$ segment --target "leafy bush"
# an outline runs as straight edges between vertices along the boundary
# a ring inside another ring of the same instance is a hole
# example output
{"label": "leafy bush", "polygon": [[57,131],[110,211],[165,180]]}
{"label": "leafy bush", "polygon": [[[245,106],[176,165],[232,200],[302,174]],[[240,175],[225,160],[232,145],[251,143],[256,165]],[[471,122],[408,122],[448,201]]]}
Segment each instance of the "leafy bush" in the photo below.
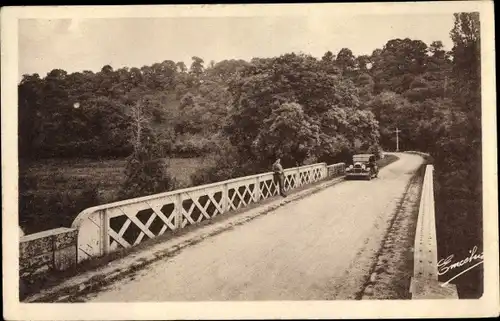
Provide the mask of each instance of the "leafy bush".
{"label": "leafy bush", "polygon": [[122,199],[132,198],[154,194],[169,191],[175,189],[176,185],[176,181],[168,172],[168,161],[164,158],[155,158],[151,159],[139,156],[135,155],[130,156],[125,169],[126,179],[119,193],[119,198]]}
{"label": "leafy bush", "polygon": [[185,134],[177,136],[172,148],[172,153],[179,156],[186,157],[197,157],[206,155],[214,151],[215,147],[214,137],[207,137],[202,135],[194,134]]}
{"label": "leafy bush", "polygon": [[205,168],[201,168],[191,175],[191,181],[193,185],[201,185],[225,180],[244,175],[246,169],[241,167],[241,161],[239,160],[236,148],[231,145],[227,140],[221,138],[214,153],[209,156],[210,160],[207,162],[214,165]]}

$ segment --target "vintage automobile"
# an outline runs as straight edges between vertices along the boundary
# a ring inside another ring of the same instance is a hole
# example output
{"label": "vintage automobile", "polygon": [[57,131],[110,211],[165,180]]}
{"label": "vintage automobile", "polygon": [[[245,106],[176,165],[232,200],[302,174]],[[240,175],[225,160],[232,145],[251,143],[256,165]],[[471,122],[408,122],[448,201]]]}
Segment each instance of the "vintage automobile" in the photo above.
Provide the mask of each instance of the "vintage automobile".
{"label": "vintage automobile", "polygon": [[345,172],[346,174],[345,179],[358,178],[363,178],[369,180],[373,178],[378,176],[378,170],[379,172],[378,166],[376,162],[376,158],[374,154],[358,154],[353,156],[353,164],[346,168]]}

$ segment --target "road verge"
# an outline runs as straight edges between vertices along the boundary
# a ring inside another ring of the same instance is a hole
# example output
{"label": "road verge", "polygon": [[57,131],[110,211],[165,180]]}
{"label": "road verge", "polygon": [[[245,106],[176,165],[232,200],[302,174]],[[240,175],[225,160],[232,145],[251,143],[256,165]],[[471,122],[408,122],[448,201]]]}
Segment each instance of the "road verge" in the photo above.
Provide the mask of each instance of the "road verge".
{"label": "road verge", "polygon": [[411,299],[411,295],[409,292],[410,282],[413,275],[413,249],[416,226],[423,179],[425,171],[426,162],[425,160],[409,181],[404,194],[396,209],[378,253],[374,264],[362,289],[357,295],[357,299],[368,300],[399,299]]}

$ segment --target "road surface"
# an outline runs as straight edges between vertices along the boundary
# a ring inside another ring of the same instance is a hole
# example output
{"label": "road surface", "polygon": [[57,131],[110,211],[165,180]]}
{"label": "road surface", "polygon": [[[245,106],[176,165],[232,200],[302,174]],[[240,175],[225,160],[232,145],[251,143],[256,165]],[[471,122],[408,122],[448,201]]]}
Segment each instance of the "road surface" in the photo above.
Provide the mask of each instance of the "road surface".
{"label": "road surface", "polygon": [[85,298],[89,302],[177,301],[272,300],[309,300],[356,299],[369,275],[384,236],[411,177],[422,163],[422,158],[416,155],[398,154],[401,159],[380,170],[379,178],[369,181],[346,181],[323,190],[306,198],[288,204],[249,222],[184,249],[177,256],[156,262],[130,277],[125,278],[102,290]]}

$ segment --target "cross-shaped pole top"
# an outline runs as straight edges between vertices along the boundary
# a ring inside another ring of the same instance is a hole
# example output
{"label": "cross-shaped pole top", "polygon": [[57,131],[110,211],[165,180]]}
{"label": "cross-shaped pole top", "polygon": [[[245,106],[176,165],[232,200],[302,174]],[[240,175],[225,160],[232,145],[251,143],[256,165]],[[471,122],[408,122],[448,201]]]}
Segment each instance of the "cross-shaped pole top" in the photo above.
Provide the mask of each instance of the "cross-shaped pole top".
{"label": "cross-shaped pole top", "polygon": [[396,130],[394,131],[396,134],[396,152],[399,152],[399,132],[401,132],[401,130],[399,130],[396,126]]}

